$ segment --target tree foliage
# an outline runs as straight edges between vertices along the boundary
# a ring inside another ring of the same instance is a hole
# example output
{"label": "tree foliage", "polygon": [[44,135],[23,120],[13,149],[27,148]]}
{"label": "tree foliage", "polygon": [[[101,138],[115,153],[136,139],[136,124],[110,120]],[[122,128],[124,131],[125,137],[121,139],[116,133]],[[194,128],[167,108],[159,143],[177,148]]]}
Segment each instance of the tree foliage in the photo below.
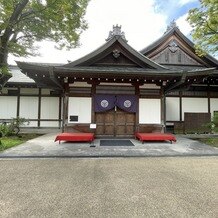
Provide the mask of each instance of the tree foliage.
{"label": "tree foliage", "polygon": [[0,68],[7,65],[8,54],[10,53],[16,56],[20,56],[37,55],[37,49],[34,45],[34,42],[44,40],[44,39],[53,41],[57,43],[57,47],[62,48],[64,47],[68,49],[79,46],[79,39],[81,32],[87,28],[87,24],[84,18],[86,8],[89,0],[1,0],[0,3]]}
{"label": "tree foliage", "polygon": [[198,8],[191,9],[189,12],[188,20],[191,25],[193,29],[192,34],[193,39],[196,43],[196,49],[198,54],[203,55],[206,53],[210,53],[216,55],[218,54],[218,0],[200,0],[200,7]]}

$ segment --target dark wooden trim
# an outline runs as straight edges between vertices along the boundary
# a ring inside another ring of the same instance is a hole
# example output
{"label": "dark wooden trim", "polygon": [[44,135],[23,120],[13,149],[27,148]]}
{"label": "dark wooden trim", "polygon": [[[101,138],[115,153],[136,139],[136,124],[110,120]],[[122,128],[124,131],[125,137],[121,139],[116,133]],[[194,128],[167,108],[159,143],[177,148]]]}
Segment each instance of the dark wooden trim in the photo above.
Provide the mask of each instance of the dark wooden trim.
{"label": "dark wooden trim", "polygon": [[38,92],[39,90],[38,99],[38,124],[37,122],[38,129],[40,127],[40,123],[41,113],[41,88],[39,88]]}
{"label": "dark wooden trim", "polygon": [[59,119],[39,119],[41,120],[37,119],[29,119],[27,120],[34,121],[39,121],[42,122],[47,121],[51,122],[50,121],[52,122],[55,121],[53,122],[58,121],[62,121]]}
{"label": "dark wooden trim", "polygon": [[20,86],[18,89],[17,102],[17,117],[21,116],[20,115]]}
{"label": "dark wooden trim", "polygon": [[183,98],[182,93],[180,90],[179,95],[179,120],[182,121],[182,96]]}
{"label": "dark wooden trim", "polygon": [[65,84],[64,88],[63,101],[63,111],[62,116],[63,114],[62,121],[62,132],[64,132],[66,123],[66,119],[68,114],[68,108],[69,92],[69,84],[67,84],[69,83]]}
{"label": "dark wooden trim", "polygon": [[69,95],[67,96],[72,97],[91,97],[91,92],[90,94],[76,93],[69,93]]}
{"label": "dark wooden trim", "polygon": [[[12,95],[4,94],[0,94],[0,96],[18,96],[19,95],[21,97],[37,97],[40,95],[38,94],[22,94],[18,95],[20,94]],[[46,95],[47,94],[42,94],[41,97],[58,97],[61,95],[48,95],[50,94]]]}
{"label": "dark wooden trim", "polygon": [[54,74],[54,67],[53,66],[49,66],[49,76],[53,83],[55,83],[55,85],[56,85],[61,89],[63,89],[63,87],[59,81]]}
{"label": "dark wooden trim", "polygon": [[[46,121],[47,121],[51,122],[49,121],[54,122],[57,121],[55,122],[60,121],[61,121],[63,120],[55,119],[40,119],[41,122]],[[32,121],[39,121],[39,119],[27,119],[25,120]],[[2,121],[7,120],[5,121],[9,120],[13,120],[11,119],[0,119]]]}
{"label": "dark wooden trim", "polygon": [[62,103],[62,98],[63,97],[59,96],[59,116],[58,114],[59,120],[59,129],[61,129],[61,120],[62,122],[61,117],[62,113],[61,115]]}
{"label": "dark wooden trim", "polygon": [[208,113],[211,113],[211,107],[210,94],[210,90],[209,92],[210,85],[208,84],[207,99],[208,97]]}
{"label": "dark wooden trim", "polygon": [[91,93],[92,101],[92,105],[91,109],[92,107],[91,111],[92,109],[91,114],[91,122],[94,123],[95,123],[95,111],[94,107],[95,103],[94,100],[94,96],[96,93],[96,84],[92,84]]}
{"label": "dark wooden trim", "polygon": [[66,93],[65,93],[62,98],[63,99],[62,102],[63,100],[62,109],[63,110],[62,117],[62,132],[64,132],[65,124],[65,120],[66,106]]}
{"label": "dark wooden trim", "polygon": [[166,98],[165,96],[164,87],[161,87],[161,99],[160,97],[161,105],[161,121],[162,127],[165,133],[166,119]]}
{"label": "dark wooden trim", "polygon": [[138,104],[137,105],[137,109],[135,117],[135,132],[137,132],[139,127],[139,103],[140,89],[139,84],[135,84],[135,94],[138,98],[137,99]]}

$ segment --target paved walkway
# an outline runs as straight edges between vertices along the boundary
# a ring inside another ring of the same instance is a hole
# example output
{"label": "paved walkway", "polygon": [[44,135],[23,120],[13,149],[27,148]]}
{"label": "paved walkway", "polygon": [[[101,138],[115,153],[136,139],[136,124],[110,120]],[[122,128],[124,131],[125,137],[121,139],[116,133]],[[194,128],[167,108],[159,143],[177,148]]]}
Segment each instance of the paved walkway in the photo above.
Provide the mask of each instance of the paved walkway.
{"label": "paved walkway", "polygon": [[52,132],[31,140],[23,144],[4,151],[5,152],[0,152],[0,158],[3,157],[148,157],[171,156],[218,156],[218,148],[214,148],[198,142],[193,140],[182,137],[177,136],[177,142],[172,144],[169,142],[150,142],[142,144],[140,141],[134,139],[130,139],[134,146],[100,146],[100,139],[96,139],[92,145],[96,146],[91,148],[89,143],[76,143],[62,142],[60,145],[58,142],[54,142],[55,137],[57,133]]}

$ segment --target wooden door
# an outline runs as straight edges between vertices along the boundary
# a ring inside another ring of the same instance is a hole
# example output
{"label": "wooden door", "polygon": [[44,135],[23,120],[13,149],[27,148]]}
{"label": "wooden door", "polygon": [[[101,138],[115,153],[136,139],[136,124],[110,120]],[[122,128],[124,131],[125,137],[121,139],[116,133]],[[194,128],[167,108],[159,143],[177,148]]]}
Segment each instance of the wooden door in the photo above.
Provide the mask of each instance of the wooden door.
{"label": "wooden door", "polygon": [[113,110],[107,112],[101,113],[96,113],[96,125],[97,123],[96,134],[98,136],[109,136],[118,137],[133,136],[135,131],[135,113],[128,113],[119,109],[118,108],[115,112],[114,108]]}

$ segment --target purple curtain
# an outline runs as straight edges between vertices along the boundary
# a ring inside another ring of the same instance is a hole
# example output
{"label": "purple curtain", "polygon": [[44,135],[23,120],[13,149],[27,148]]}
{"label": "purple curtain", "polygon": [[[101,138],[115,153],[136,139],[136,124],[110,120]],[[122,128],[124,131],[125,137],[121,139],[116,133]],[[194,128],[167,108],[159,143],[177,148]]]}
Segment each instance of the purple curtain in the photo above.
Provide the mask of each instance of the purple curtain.
{"label": "purple curtain", "polygon": [[115,107],[116,98],[115,95],[95,95],[95,112],[102,112],[110,110]]}
{"label": "purple curtain", "polygon": [[117,95],[116,98],[116,106],[125,111],[132,113],[136,113],[137,111],[137,96],[135,95]]}

